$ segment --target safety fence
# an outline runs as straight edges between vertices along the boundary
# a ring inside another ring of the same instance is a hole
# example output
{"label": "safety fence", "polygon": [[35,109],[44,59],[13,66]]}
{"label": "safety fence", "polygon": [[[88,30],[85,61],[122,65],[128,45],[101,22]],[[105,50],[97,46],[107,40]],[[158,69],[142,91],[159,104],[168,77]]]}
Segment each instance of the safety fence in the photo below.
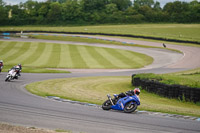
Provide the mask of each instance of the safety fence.
{"label": "safety fence", "polygon": [[200,102],[200,88],[193,88],[185,86],[179,85],[170,85],[158,82],[158,81],[146,79],[141,79],[137,77],[134,76],[136,75],[132,75],[132,85],[135,86],[141,86],[142,88],[143,89],[149,92],[155,93],[161,96],[167,97],[170,98],[176,98],[183,101],[190,101],[196,103],[196,102]]}

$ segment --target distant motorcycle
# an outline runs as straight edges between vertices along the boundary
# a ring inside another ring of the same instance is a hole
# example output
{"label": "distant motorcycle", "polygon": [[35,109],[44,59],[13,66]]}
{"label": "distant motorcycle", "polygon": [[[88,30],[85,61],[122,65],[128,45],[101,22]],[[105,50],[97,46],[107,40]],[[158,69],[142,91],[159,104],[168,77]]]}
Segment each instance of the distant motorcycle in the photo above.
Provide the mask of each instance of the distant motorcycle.
{"label": "distant motorcycle", "polygon": [[121,98],[116,98],[119,96],[115,94],[113,100],[110,95],[107,95],[108,99],[108,100],[105,101],[102,105],[102,109],[105,110],[111,110],[109,109],[124,111],[126,113],[130,113],[135,111],[140,104],[140,100],[138,96],[136,95],[130,96],[126,95],[128,96]]}
{"label": "distant motorcycle", "polygon": [[6,77],[5,81],[10,81],[16,79],[18,79],[19,75],[17,74],[18,70],[16,69],[13,69],[9,70],[9,71]]}

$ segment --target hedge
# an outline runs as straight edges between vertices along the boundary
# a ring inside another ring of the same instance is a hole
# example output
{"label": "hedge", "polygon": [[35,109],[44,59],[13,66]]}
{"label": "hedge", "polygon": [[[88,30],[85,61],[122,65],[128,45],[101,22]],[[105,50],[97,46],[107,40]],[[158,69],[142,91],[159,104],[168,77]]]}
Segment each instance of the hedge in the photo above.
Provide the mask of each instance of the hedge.
{"label": "hedge", "polygon": [[132,85],[137,87],[140,86],[142,87],[142,89],[146,90],[146,91],[158,94],[158,95],[170,98],[176,98],[183,101],[190,101],[195,103],[200,102],[200,88],[193,88],[181,85],[177,85],[177,84],[170,85],[158,82],[159,81],[147,79],[142,79],[138,77],[137,76],[136,78],[134,73],[132,76]]}

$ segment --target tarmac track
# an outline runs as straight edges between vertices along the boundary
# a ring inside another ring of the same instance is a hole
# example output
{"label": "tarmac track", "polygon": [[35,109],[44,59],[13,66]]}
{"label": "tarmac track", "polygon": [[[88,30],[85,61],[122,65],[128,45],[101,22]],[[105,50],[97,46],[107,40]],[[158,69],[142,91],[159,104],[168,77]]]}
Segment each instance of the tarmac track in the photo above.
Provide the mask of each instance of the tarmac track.
{"label": "tarmac track", "polygon": [[[152,65],[148,66],[144,69],[134,70],[128,70],[120,71],[116,70],[108,71],[84,73],[56,74],[33,74],[23,73],[19,80],[15,80],[11,82],[4,82],[6,73],[0,73],[0,122],[4,122],[14,124],[27,126],[54,129],[61,129],[70,130],[74,132],[99,133],[120,133],[145,132],[151,133],[182,132],[186,133],[191,132],[200,132],[200,124],[198,121],[186,119],[180,119],[171,117],[167,117],[159,115],[150,114],[142,113],[136,113],[128,114],[117,111],[104,111],[100,108],[93,106],[89,106],[77,104],[73,104],[68,102],[60,102],[45,98],[33,95],[27,92],[24,88],[25,85],[32,82],[44,80],[48,79],[63,78],[77,77],[98,76],[120,76],[124,75],[129,76],[134,73],[148,72],[159,73],[165,73],[172,72],[189,69],[197,67],[200,67],[198,57],[197,59],[189,58],[194,56],[199,57],[200,52],[200,48],[184,46],[179,46],[166,44],[169,48],[171,46],[184,52],[184,56],[176,53],[163,50],[156,49],[153,51],[159,55],[156,56],[160,58],[158,58],[154,55],[157,61],[161,60],[165,60],[166,64],[160,63],[155,61]],[[161,54],[160,51],[166,54],[164,56],[158,56]],[[149,43],[144,41],[141,43]],[[30,39],[25,41],[31,41]],[[172,57],[176,55],[173,59]]]}

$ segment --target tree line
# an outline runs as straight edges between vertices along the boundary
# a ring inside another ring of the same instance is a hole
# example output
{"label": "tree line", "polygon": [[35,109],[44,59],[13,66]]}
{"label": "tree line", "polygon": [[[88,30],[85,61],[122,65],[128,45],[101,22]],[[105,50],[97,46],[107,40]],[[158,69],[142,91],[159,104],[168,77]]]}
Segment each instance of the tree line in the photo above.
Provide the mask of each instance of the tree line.
{"label": "tree line", "polygon": [[130,0],[48,0],[45,2],[40,2],[28,0],[26,2],[15,5],[8,5],[2,0],[0,0],[0,25],[47,25],[51,24],[58,25],[68,25],[75,24],[79,25],[86,24],[117,24],[150,23],[200,23],[200,3],[196,0],[189,2],[184,2],[178,1],[170,2],[166,4],[161,8],[159,1],[149,0],[134,0],[133,2]]}

